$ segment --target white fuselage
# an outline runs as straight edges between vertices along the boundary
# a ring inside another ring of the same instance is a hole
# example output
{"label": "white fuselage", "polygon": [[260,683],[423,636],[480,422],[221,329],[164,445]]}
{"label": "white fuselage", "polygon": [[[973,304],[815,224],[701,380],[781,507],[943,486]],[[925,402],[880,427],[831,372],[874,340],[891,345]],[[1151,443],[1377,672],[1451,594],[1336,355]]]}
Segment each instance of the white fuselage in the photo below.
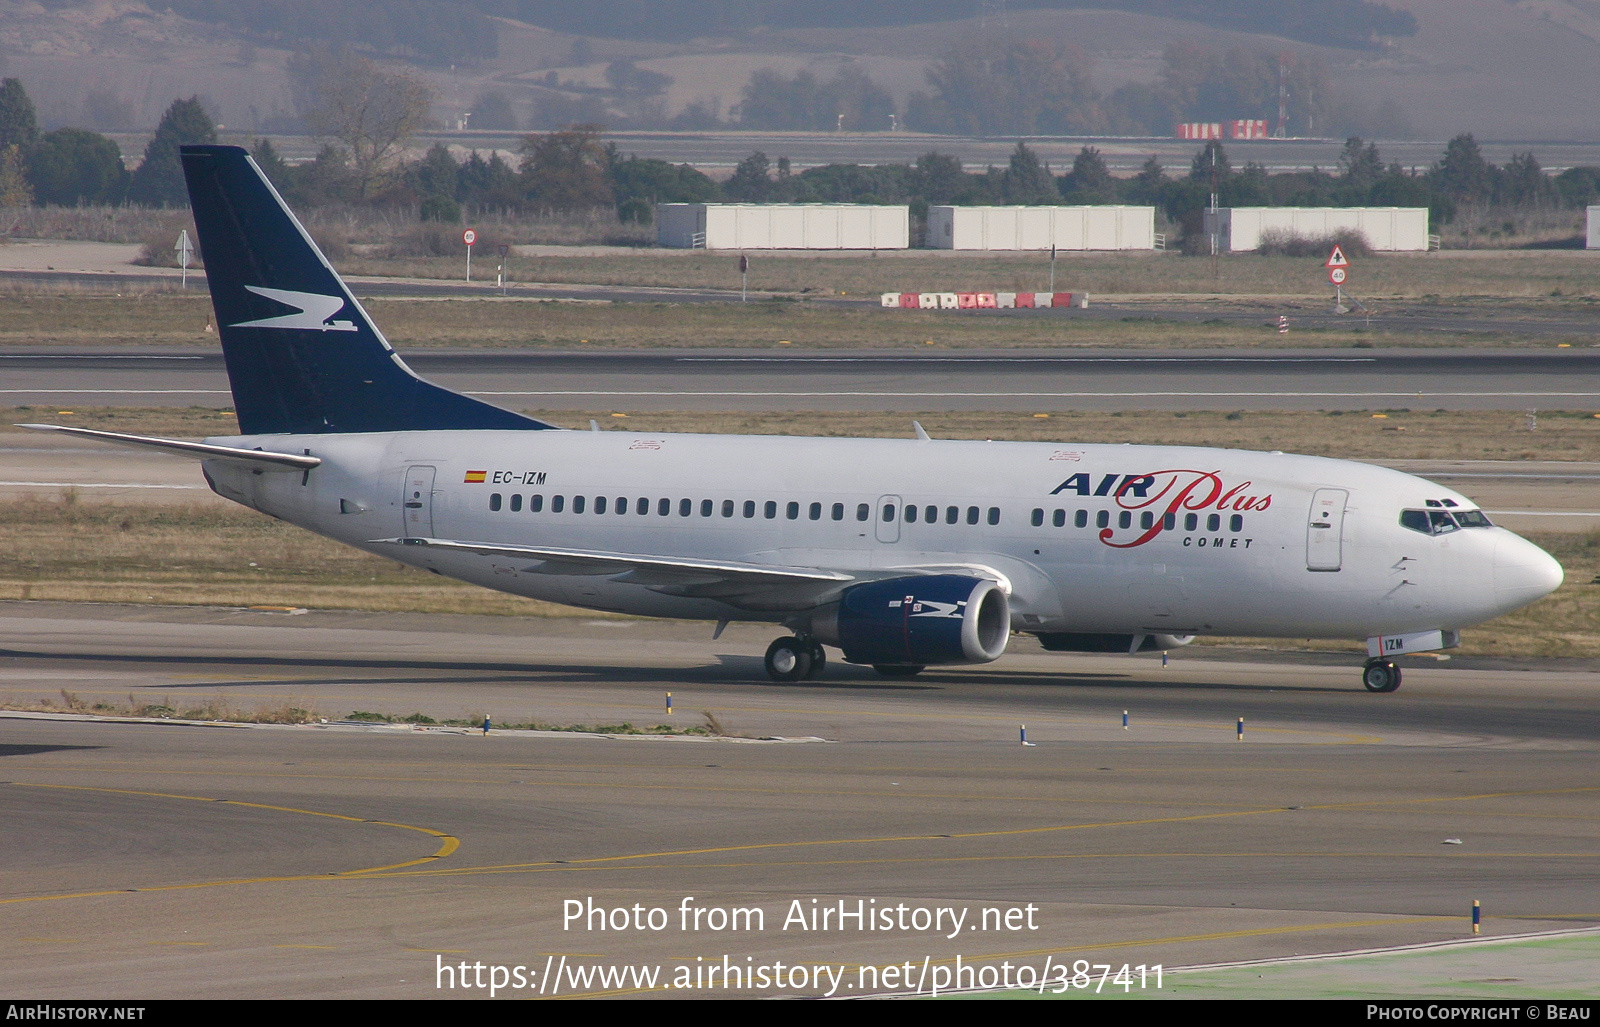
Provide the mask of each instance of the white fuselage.
{"label": "white fuselage", "polygon": [[315,470],[255,470],[209,460],[207,473],[219,494],[354,546],[500,591],[584,607],[653,616],[784,621],[787,613],[669,594],[605,574],[551,573],[524,559],[373,543],[402,536],[591,550],[855,572],[948,570],[993,575],[1008,588],[1013,629],[1034,632],[1103,632],[1352,638],[1467,627],[1528,604],[1560,585],[1561,567],[1542,550],[1499,527],[1467,527],[1433,535],[1402,526],[1401,510],[1474,510],[1476,504],[1450,489],[1391,469],[1331,459],[1236,450],[1116,445],[684,435],[565,431],[422,431],[379,434],[280,436],[209,440],[233,447],[311,454],[324,460]]}

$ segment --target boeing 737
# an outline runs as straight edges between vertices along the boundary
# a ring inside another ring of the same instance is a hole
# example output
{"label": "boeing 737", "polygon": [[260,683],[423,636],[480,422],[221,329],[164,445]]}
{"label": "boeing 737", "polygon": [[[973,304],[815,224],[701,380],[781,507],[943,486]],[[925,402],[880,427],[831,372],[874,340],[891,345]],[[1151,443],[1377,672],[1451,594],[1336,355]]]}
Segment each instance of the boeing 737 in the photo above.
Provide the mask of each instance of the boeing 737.
{"label": "boeing 737", "polygon": [[198,457],[209,487],[225,498],[382,557],[511,594],[631,615],[772,623],[786,631],[766,650],[765,671],[778,682],[819,675],[830,647],[888,677],[913,675],[930,665],[983,664],[1001,658],[1013,633],[1034,634],[1046,650],[1130,653],[1171,649],[1202,635],[1365,640],[1364,688],[1389,693],[1401,684],[1394,656],[1456,646],[1460,630],[1520,608],[1556,590],[1564,571],[1545,551],[1491,522],[1467,496],[1421,478],[1366,464],[1284,453],[1159,446],[948,441],[931,438],[918,426],[908,439],[761,437],[562,429],[423,381],[403,363],[244,148],[185,145],[182,160],[241,434],[198,443],[58,426],[28,426]]}

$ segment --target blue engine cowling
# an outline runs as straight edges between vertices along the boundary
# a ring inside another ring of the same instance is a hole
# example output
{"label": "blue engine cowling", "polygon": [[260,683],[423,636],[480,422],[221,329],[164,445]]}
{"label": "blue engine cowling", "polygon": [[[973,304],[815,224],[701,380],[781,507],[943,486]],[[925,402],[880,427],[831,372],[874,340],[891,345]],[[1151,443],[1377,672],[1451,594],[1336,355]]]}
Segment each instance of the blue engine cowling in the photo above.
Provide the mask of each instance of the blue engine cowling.
{"label": "blue engine cowling", "polygon": [[1010,634],[1009,601],[997,581],[961,575],[926,575],[863,583],[846,589],[838,602],[818,610],[812,620],[812,635],[824,642],[840,647],[848,662],[883,665],[925,665],[991,662],[1003,654]]}

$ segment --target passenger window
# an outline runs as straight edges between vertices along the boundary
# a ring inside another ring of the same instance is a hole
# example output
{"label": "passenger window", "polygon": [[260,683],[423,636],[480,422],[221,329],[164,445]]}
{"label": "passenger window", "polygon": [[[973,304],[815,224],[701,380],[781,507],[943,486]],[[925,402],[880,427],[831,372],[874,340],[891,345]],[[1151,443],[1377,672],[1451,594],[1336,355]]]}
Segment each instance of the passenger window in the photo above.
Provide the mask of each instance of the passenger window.
{"label": "passenger window", "polygon": [[1185,515],[1184,524],[1184,530],[1192,532],[1196,530],[1198,523],[1198,515],[1191,513]]}
{"label": "passenger window", "polygon": [[1424,510],[1403,510],[1400,515],[1400,523],[1402,527],[1425,534],[1431,534],[1429,523],[1428,512]]}
{"label": "passenger window", "polygon": [[956,524],[959,520],[959,508],[955,506],[950,506],[946,508],[945,517],[946,524]]}
{"label": "passenger window", "polygon": [[1237,514],[1230,516],[1229,527],[1230,531],[1236,533],[1242,531],[1243,523],[1243,519],[1242,515]]}
{"label": "passenger window", "polygon": [[1207,517],[1206,524],[1206,530],[1210,532],[1215,532],[1219,530],[1220,526],[1220,515],[1216,514],[1212,514]]}
{"label": "passenger window", "polygon": [[886,522],[891,522],[895,519],[896,513],[896,508],[894,504],[884,504],[882,512],[882,519]]}
{"label": "passenger window", "polygon": [[907,523],[915,523],[918,517],[918,508],[913,504],[907,504],[904,509],[904,518]]}
{"label": "passenger window", "polygon": [[822,504],[818,502],[814,502],[810,504],[808,512],[810,520],[816,521],[821,519],[822,513]]}
{"label": "passenger window", "polygon": [[1074,516],[1074,525],[1079,528],[1083,528],[1087,526],[1088,522],[1088,511],[1079,509]]}
{"label": "passenger window", "polygon": [[572,512],[575,514],[584,514],[586,505],[586,497],[582,496],[574,496],[572,502]]}
{"label": "passenger window", "polygon": [[731,500],[724,500],[722,503],[722,516],[725,518],[732,518],[735,513],[735,503]]}
{"label": "passenger window", "polygon": [[1143,511],[1140,516],[1140,529],[1147,530],[1154,526],[1154,514],[1150,511]]}
{"label": "passenger window", "polygon": [[966,514],[966,522],[970,525],[975,525],[979,523],[980,515],[980,509],[976,506],[968,506]]}
{"label": "passenger window", "polygon": [[1099,528],[1105,528],[1109,526],[1110,520],[1110,516],[1109,511],[1103,509],[1096,512],[1096,526]]}
{"label": "passenger window", "polygon": [[924,510],[924,519],[928,524],[937,523],[938,517],[938,507],[931,505],[927,505]]}
{"label": "passenger window", "polygon": [[799,518],[799,506],[798,502],[791,501],[786,506],[785,513],[786,519],[793,520]]}
{"label": "passenger window", "polygon": [[868,521],[870,514],[870,504],[862,503],[857,506],[856,519],[859,521]]}
{"label": "passenger window", "polygon": [[498,512],[502,506],[502,496],[498,493],[493,493],[489,498],[489,510]]}
{"label": "passenger window", "polygon": [[998,525],[1000,522],[1000,509],[997,507],[992,507],[988,509],[987,521],[991,525]]}
{"label": "passenger window", "polygon": [[1164,515],[1163,522],[1163,529],[1167,531],[1173,531],[1176,525],[1176,513],[1169,512]]}
{"label": "passenger window", "polygon": [[519,494],[514,494],[510,497],[509,508],[511,512],[520,512],[523,504],[523,497]]}
{"label": "passenger window", "polygon": [[835,521],[842,521],[844,517],[844,505],[841,503],[836,503],[832,505],[831,514],[831,518]]}
{"label": "passenger window", "polygon": [[1131,526],[1132,516],[1130,511],[1124,510],[1119,512],[1118,519],[1118,527],[1125,529]]}
{"label": "passenger window", "polygon": [[594,503],[594,514],[606,514],[608,507],[608,498],[604,496],[596,496]]}
{"label": "passenger window", "polygon": [[1434,534],[1443,534],[1457,530],[1458,526],[1449,513],[1442,510],[1429,511],[1430,523]]}
{"label": "passenger window", "polygon": [[1036,508],[1032,511],[1031,518],[1031,524],[1036,527],[1042,526],[1044,518],[1044,509]]}
{"label": "passenger window", "polygon": [[543,508],[544,498],[541,494],[535,494],[529,497],[528,509],[532,513],[536,513],[541,512]]}
{"label": "passenger window", "polygon": [[765,519],[774,519],[777,514],[777,503],[774,501],[766,501],[764,504],[763,512]]}
{"label": "passenger window", "polygon": [[551,510],[554,514],[563,512],[565,501],[564,496],[560,495],[552,496],[551,505]]}
{"label": "passenger window", "polygon": [[[663,498],[658,501],[657,510],[658,516],[670,516],[672,504],[670,499]],[[646,511],[641,510],[641,513]]]}
{"label": "passenger window", "polygon": [[687,498],[684,498],[679,500],[679,517],[687,517],[691,516],[693,508],[693,501]]}
{"label": "passenger window", "polygon": [[1064,527],[1066,519],[1064,509],[1058,509],[1053,512],[1052,523],[1054,527]]}
{"label": "passenger window", "polygon": [[701,505],[700,512],[702,517],[712,517],[714,509],[714,504],[712,500],[707,499],[701,501]]}
{"label": "passenger window", "polygon": [[754,518],[756,511],[756,502],[751,500],[746,500],[743,505],[743,516],[748,519]]}
{"label": "passenger window", "polygon": [[[648,499],[642,497],[636,500],[636,514],[643,516],[649,514],[650,504]],[[660,511],[661,515],[665,515],[669,512],[670,506],[670,500],[661,499]]]}
{"label": "passenger window", "polygon": [[628,513],[629,503],[626,497],[618,497],[614,508],[616,513],[620,515],[624,515]]}

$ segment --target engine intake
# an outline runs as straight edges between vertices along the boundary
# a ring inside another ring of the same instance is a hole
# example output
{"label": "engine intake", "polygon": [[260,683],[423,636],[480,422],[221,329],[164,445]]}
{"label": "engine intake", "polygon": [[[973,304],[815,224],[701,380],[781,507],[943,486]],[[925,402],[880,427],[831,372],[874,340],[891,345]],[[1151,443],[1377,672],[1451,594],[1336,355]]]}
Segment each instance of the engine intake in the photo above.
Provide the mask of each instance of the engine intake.
{"label": "engine intake", "polygon": [[837,602],[817,610],[812,619],[812,634],[821,641],[841,647],[847,662],[881,665],[924,665],[991,662],[1004,654],[1010,631],[1009,599],[995,580],[959,575],[925,575],[862,583],[846,589]]}

